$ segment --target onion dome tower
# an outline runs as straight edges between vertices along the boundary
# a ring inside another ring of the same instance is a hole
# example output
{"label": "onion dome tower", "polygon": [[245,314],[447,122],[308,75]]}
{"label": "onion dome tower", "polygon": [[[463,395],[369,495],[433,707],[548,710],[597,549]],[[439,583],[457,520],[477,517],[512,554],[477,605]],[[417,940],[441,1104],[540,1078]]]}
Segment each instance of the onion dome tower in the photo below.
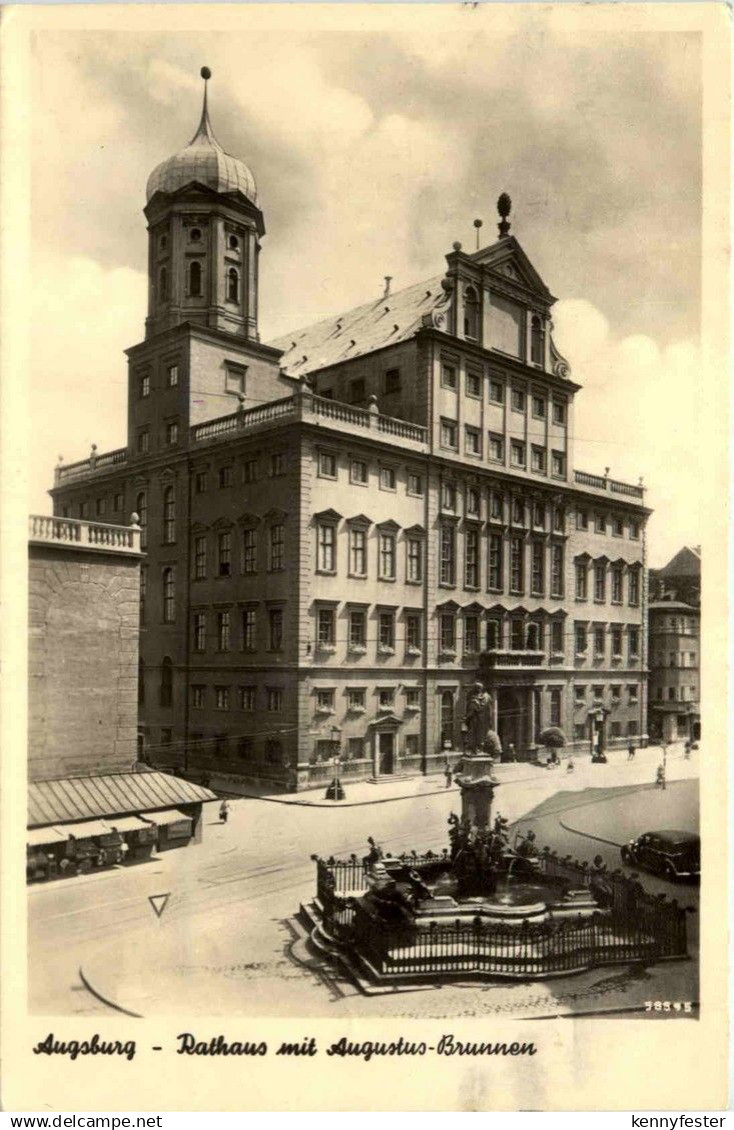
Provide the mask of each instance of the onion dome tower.
{"label": "onion dome tower", "polygon": [[212,72],[203,66],[204,92],[202,113],[198,128],[188,145],[156,167],[148,179],[145,211],[149,234],[149,292],[146,338],[187,322],[225,331],[257,342],[259,244],[265,230],[253,174],[244,162],[228,154],[215,138],[208,112],[207,84]]}

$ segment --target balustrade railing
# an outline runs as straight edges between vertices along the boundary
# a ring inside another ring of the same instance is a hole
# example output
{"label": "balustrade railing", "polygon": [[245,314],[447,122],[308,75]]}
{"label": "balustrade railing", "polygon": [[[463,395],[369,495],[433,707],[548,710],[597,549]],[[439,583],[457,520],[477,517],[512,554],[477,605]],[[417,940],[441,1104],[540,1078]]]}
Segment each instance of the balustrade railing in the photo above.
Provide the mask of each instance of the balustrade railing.
{"label": "balustrade railing", "polygon": [[29,515],[29,541],[72,545],[78,547],[91,547],[113,551],[140,552],[140,527],[136,525],[126,527],[51,516]]}
{"label": "balustrade railing", "polygon": [[481,660],[484,665],[491,668],[514,667],[539,667],[547,664],[547,657],[545,652],[534,649],[525,649],[520,651],[493,649],[481,653]]}
{"label": "balustrade railing", "polygon": [[578,470],[574,470],[574,481],[579,485],[625,495],[636,498],[644,499],[644,488],[642,484],[630,484]]}
{"label": "balustrade railing", "polygon": [[103,470],[112,466],[126,463],[128,458],[128,448],[122,448],[100,455],[92,454],[86,459],[70,464],[57,466],[55,470],[55,483],[60,483],[69,481],[92,474],[99,470]]}

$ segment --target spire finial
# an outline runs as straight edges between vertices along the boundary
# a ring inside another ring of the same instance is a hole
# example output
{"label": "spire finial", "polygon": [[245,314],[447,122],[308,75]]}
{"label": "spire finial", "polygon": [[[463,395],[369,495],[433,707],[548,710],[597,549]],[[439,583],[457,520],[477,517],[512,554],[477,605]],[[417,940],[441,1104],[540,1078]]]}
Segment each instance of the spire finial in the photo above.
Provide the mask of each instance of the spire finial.
{"label": "spire finial", "polygon": [[512,204],[510,196],[504,191],[499,197],[497,203],[497,209],[502,221],[498,225],[500,237],[503,238],[508,235],[511,225],[507,219],[511,211]]}
{"label": "spire finial", "polygon": [[199,72],[204,82],[204,89],[202,113],[201,119],[196,133],[189,144],[193,144],[198,139],[202,137],[211,142],[215,141],[208,114],[207,85],[212,75],[211,69],[204,65]]}

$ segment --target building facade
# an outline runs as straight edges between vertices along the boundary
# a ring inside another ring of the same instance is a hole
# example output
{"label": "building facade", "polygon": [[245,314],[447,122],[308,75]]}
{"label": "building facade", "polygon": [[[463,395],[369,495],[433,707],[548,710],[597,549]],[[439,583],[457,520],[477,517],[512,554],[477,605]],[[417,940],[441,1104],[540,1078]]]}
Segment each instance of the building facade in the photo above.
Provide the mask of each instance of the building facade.
{"label": "building facade", "polygon": [[663,568],[650,571],[651,601],[649,607],[649,731],[651,736],[669,741],[699,740],[701,732],[700,709],[700,647],[701,547],[684,546]]}
{"label": "building facade", "polygon": [[644,487],[574,470],[574,399],[580,388],[552,341],[552,295],[509,230],[509,199],[500,197],[499,239],[471,255],[455,244],[438,276],[314,325],[265,346],[258,335],[257,266],[264,226],[251,171],[223,151],[212,134],[205,102],[201,125],[191,144],[153,172],[148,185],[150,288],[145,341],[129,350],[128,446],[55,470],[54,512],[76,517],[138,512],[146,554],[141,605],[141,735],[152,761],[291,790],[330,780],[337,751],[347,779],[443,768],[446,749],[461,750],[466,691],[479,676],[492,693],[499,736],[528,757],[546,725],[561,725],[575,750],[646,737],[647,699],[645,523]]}

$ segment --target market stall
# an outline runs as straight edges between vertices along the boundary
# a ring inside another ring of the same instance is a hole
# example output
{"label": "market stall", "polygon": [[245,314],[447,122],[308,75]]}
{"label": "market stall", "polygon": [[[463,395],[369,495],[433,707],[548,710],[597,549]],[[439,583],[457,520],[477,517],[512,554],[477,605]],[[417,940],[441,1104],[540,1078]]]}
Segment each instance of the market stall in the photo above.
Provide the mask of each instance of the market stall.
{"label": "market stall", "polygon": [[109,827],[120,834],[123,840],[123,863],[143,862],[149,860],[156,844],[158,834],[157,826],[134,815],[108,818]]}
{"label": "market stall", "polygon": [[144,813],[144,820],[157,828],[157,850],[161,851],[188,845],[193,833],[193,818],[176,809],[170,809],[165,811],[149,812]]}
{"label": "market stall", "polygon": [[59,872],[59,863],[64,851],[63,847],[67,842],[67,836],[63,831],[54,826],[40,828],[27,829],[27,849],[26,876],[28,882],[43,881],[56,877]]}

